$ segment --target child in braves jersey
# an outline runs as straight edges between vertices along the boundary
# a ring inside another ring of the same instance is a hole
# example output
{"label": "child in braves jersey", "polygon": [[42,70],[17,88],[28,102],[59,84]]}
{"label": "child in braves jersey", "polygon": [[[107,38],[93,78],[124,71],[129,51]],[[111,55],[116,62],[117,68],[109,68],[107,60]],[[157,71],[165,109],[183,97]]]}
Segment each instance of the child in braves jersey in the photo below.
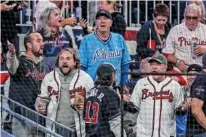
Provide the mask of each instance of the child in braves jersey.
{"label": "child in braves jersey", "polygon": [[121,118],[120,103],[120,99],[118,95],[114,89],[112,89],[112,85],[114,84],[115,80],[115,70],[113,66],[109,64],[101,64],[98,68],[97,70],[97,74],[98,78],[96,82],[96,86],[90,90],[90,93],[88,97],[85,102],[83,116],[85,120],[86,125],[85,126],[86,133],[86,137],[119,137],[121,132]]}

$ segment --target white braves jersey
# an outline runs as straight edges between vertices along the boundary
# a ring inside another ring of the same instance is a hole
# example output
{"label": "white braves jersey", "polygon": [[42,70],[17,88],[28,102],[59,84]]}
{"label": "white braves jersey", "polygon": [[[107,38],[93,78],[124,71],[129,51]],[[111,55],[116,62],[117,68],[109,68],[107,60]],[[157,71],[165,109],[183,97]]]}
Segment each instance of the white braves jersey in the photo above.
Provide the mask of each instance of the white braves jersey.
{"label": "white braves jersey", "polygon": [[155,81],[152,77],[153,76],[148,76],[150,77],[143,78],[138,81],[134,89],[133,93],[131,97],[131,101],[140,109],[137,119],[137,136],[135,137],[165,137],[176,136],[176,122],[174,117],[175,115],[175,109],[179,107],[183,101],[183,96],[181,88],[179,84],[175,81],[168,77],[163,81],[159,83]]}
{"label": "white braves jersey", "polygon": [[202,56],[198,56],[194,58],[192,56],[192,51],[191,42],[190,42],[192,39],[197,41],[197,46],[206,46],[206,25],[199,23],[197,27],[194,31],[190,31],[186,26],[185,23],[181,23],[181,24],[174,26],[170,31],[166,40],[166,44],[165,48],[163,48],[162,52],[165,53],[174,54],[177,59],[183,60],[189,63],[190,64],[197,64],[202,65]]}

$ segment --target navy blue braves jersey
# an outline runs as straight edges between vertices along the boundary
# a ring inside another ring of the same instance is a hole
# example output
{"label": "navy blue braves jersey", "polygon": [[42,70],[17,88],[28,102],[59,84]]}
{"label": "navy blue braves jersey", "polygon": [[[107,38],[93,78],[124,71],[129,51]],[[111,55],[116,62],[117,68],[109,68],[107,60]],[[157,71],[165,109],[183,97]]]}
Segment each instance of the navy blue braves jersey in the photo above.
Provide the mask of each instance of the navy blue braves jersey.
{"label": "navy blue braves jersey", "polygon": [[[196,98],[205,102],[205,100],[206,102],[206,79],[205,75],[198,75],[193,83],[191,87],[191,93],[190,93],[192,98]],[[186,128],[187,130],[186,135],[191,136],[195,135],[200,134],[206,131],[197,121],[193,115],[191,111],[191,109],[189,109],[187,124],[187,128]],[[206,114],[206,103],[204,103],[203,107],[202,108],[203,113]],[[206,72],[202,71],[204,72],[199,73],[202,74],[206,74]]]}
{"label": "navy blue braves jersey", "polygon": [[109,121],[116,117],[120,115],[120,99],[118,95],[114,90],[107,86],[102,86],[98,87],[95,87],[90,90],[90,93],[87,99],[86,98],[84,109],[83,116],[85,120],[86,126],[86,137],[114,137],[114,135],[110,128],[110,126]]}

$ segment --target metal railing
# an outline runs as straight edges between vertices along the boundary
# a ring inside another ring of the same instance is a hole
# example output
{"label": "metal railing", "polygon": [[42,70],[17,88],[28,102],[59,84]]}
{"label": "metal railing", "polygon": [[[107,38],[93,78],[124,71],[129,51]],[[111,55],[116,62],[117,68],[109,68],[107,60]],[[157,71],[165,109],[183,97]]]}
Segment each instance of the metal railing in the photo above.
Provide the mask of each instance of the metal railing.
{"label": "metal railing", "polygon": [[[170,14],[169,21],[174,25],[178,24],[182,21],[184,9],[187,3],[187,1],[175,0],[163,0],[159,1],[155,0],[151,1],[147,0],[135,0],[137,1],[129,0],[117,0],[122,4],[123,8],[119,11],[123,14],[129,28],[130,27],[141,27],[142,24],[146,21],[151,19],[152,17],[152,13],[154,8],[157,3],[164,3],[168,5],[170,9]],[[92,26],[94,21],[96,11],[98,10],[98,2],[100,1],[95,1],[87,0],[86,5],[84,3],[83,5],[81,0],[72,0],[70,1],[72,6],[68,6],[68,0],[63,0],[62,9],[65,12],[62,12],[63,17],[65,17],[65,18],[69,16],[69,13],[73,12],[75,7],[73,5],[74,2],[78,2],[79,7],[80,7],[86,6],[86,10],[87,17],[89,27],[90,26]],[[36,4],[36,0],[32,0],[34,1],[29,1],[29,5],[31,2],[32,6],[27,7],[29,8],[24,11],[20,11],[20,18],[19,16],[20,23],[16,25],[18,26],[32,26],[32,21],[31,21],[34,11]],[[26,21],[22,21],[24,16],[26,16]],[[81,10],[84,12],[86,12],[85,11]]]}
{"label": "metal railing", "polygon": [[[22,105],[19,103],[1,94],[1,102],[0,106],[1,108],[1,113],[6,112],[10,115],[18,119],[22,122],[28,124],[42,132],[46,134],[53,135],[51,136],[58,137],[63,137],[52,130],[43,125],[39,123],[39,119],[41,118],[45,119],[45,120],[53,123],[54,127],[57,126],[59,127],[57,128],[61,128],[65,131],[69,131],[71,134],[71,136],[69,137],[75,137],[75,133],[74,130],[59,123],[50,119],[43,115]],[[18,107],[19,107],[21,112],[20,114],[13,111],[12,108],[13,106]],[[29,116],[27,115],[34,115],[36,119],[35,120],[35,121],[28,118]],[[10,104],[10,108],[5,106],[7,106],[9,105],[6,105],[5,102],[9,102]],[[4,119],[2,120],[2,123],[4,123]],[[4,102],[3,104],[2,102]],[[21,130],[20,128],[19,130]]]}

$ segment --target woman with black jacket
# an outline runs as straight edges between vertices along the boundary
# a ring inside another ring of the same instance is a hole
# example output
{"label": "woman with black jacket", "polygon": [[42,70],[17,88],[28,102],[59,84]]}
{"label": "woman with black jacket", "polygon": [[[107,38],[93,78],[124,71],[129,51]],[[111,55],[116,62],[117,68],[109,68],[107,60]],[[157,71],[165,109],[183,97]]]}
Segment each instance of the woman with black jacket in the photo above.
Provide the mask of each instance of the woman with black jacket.
{"label": "woman with black jacket", "polygon": [[169,22],[168,23],[169,13],[169,9],[167,5],[163,4],[157,4],[154,10],[153,15],[153,20],[148,21],[142,26],[137,35],[137,47],[136,51],[138,56],[142,59],[147,57],[151,57],[156,51],[162,52],[161,51],[164,46],[164,42],[171,28],[171,26]]}

